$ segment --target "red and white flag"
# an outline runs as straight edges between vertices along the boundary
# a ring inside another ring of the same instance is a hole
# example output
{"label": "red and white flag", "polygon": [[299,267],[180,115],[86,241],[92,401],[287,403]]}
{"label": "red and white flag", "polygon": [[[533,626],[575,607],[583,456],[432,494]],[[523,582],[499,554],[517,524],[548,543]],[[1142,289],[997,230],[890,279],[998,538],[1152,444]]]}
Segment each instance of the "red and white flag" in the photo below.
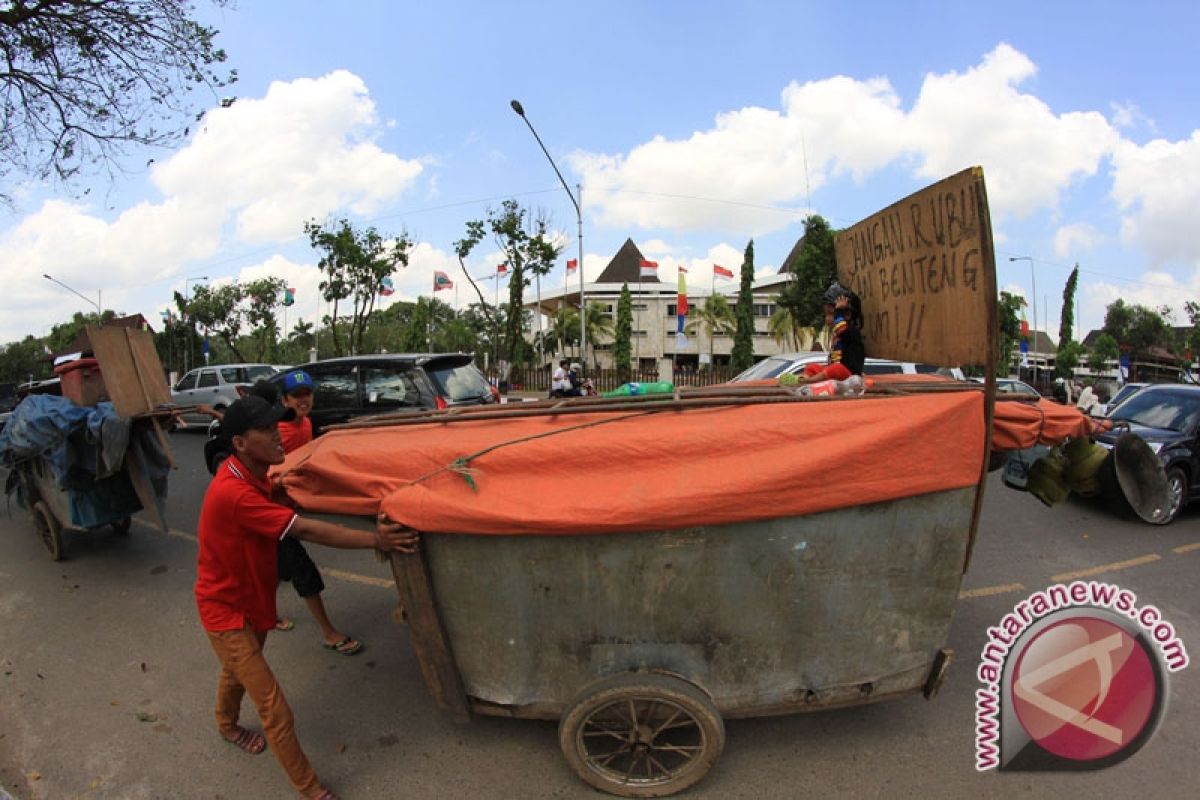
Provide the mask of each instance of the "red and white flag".
{"label": "red and white flag", "polygon": [[497,265],[497,275],[499,276],[507,274],[508,270],[507,263]]}
{"label": "red and white flag", "polygon": [[454,284],[446,273],[442,271],[435,271],[434,276],[434,282],[433,291],[435,292],[444,289],[452,289]]}
{"label": "red and white flag", "polygon": [[734,272],[731,270],[719,265],[715,264],[713,266],[713,273],[715,277],[730,279],[734,278]]}
{"label": "red and white flag", "polygon": [[578,263],[577,259],[571,259],[566,262],[566,272],[569,273],[573,272],[578,269]]}
{"label": "red and white flag", "polygon": [[640,267],[640,279],[657,278],[657,270],[658,266],[657,262],[643,259],[639,261]]}

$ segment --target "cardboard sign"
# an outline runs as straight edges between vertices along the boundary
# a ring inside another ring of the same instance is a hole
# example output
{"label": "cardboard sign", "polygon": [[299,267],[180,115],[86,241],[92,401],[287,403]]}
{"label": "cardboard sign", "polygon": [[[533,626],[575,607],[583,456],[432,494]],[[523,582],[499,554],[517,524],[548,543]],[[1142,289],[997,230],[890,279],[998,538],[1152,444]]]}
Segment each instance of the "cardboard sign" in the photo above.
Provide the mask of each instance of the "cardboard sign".
{"label": "cardboard sign", "polygon": [[836,235],[835,246],[839,281],[859,295],[863,304],[865,348],[869,356],[948,366],[989,363],[994,357],[998,335],[994,259],[990,222],[982,167],[973,167],[919,191]]}

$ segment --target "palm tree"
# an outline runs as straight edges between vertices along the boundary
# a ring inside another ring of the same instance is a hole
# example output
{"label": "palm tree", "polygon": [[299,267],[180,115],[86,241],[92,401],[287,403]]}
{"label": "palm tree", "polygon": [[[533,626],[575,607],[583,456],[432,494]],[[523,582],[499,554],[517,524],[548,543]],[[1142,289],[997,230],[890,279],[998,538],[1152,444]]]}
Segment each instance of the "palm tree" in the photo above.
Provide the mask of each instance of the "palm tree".
{"label": "palm tree", "polygon": [[597,302],[590,302],[587,307],[586,326],[589,333],[589,340],[593,345],[592,349],[593,361],[595,352],[594,345],[601,339],[611,340],[615,335],[615,321],[606,310],[605,305]]}
{"label": "palm tree", "polygon": [[547,352],[559,351],[565,353],[568,348],[578,343],[578,335],[580,328],[579,317],[576,310],[565,305],[559,307],[550,319],[549,326],[545,332]]}
{"label": "palm tree", "polygon": [[811,349],[816,337],[816,332],[813,328],[799,324],[788,307],[778,305],[768,323],[768,332],[776,343],[786,344],[795,352]]}
{"label": "palm tree", "polygon": [[718,333],[729,333],[736,329],[736,321],[734,313],[725,296],[718,294],[708,296],[702,306],[696,309],[692,314],[693,319],[686,324],[685,332],[694,334],[698,328],[702,327],[706,332],[710,342],[709,352],[711,365],[712,361],[714,337]]}

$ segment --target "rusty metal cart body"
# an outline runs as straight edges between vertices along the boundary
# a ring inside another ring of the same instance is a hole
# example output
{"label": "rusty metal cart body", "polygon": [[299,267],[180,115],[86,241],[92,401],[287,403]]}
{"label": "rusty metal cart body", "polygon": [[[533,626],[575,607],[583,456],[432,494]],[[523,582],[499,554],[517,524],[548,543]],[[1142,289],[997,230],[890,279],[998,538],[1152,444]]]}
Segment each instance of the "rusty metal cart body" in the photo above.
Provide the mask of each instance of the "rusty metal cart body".
{"label": "rusty metal cart body", "polygon": [[[818,398],[809,408],[772,406],[796,397],[739,397],[740,388],[717,388],[722,398],[678,391],[661,402],[685,415],[710,403],[759,403],[729,451],[739,461],[730,478],[759,487],[744,518],[729,516],[742,502],[741,487],[720,486],[720,472],[696,441],[720,443],[726,424],[744,411],[696,412],[683,433],[630,456],[620,424],[601,429],[617,450],[561,467],[566,472],[597,470],[654,470],[676,441],[696,448],[672,467],[671,486],[694,478],[710,488],[689,498],[701,522],[591,531],[586,521],[540,535],[519,518],[521,508],[583,501],[595,519],[635,513],[649,493],[639,486],[602,507],[604,478],[555,485],[547,453],[522,455],[572,426],[551,414],[592,413],[598,398],[562,401],[513,447],[486,441],[490,421],[526,412],[516,407],[461,412],[475,421],[384,444],[371,425],[409,425],[405,420],[352,423],[288,457],[283,482],[316,503],[358,490],[383,492],[379,508],[423,532],[419,556],[391,555],[391,565],[424,679],[434,699],[458,720],[477,714],[558,720],[562,752],[579,777],[600,789],[628,797],[665,797],[699,781],[722,752],[725,718],[811,711],[937,691],[951,658],[945,642],[978,523],[993,419],[997,327],[994,264],[982,171],[975,167],[912,196],[837,235],[838,280],[862,297],[868,355],[946,365],[983,364],[987,385],[955,384],[940,407],[956,404],[954,425],[969,432],[922,462],[886,461],[910,441],[931,441],[944,414],[914,398]],[[818,426],[844,422],[856,435],[855,453],[878,449],[879,458],[858,460],[894,490],[865,500],[792,512],[832,462],[817,458],[808,466],[798,425],[842,441],[842,433]],[[448,459],[444,449],[426,473],[387,486],[381,462],[411,444],[415,459],[448,440],[473,453]],[[453,526],[455,508],[503,503],[514,531]],[[773,479],[753,460],[780,441],[780,429],[792,436],[775,462],[793,471],[764,491],[758,481]],[[943,458],[957,461],[955,482],[919,489],[923,473],[939,466]],[[338,469],[359,458],[357,479],[321,469],[322,454]],[[505,470],[517,479],[489,496],[486,482]],[[876,440],[870,422],[885,417],[892,430]],[[432,525],[420,524],[432,507],[450,509]],[[924,429],[909,428],[924,413]]]}

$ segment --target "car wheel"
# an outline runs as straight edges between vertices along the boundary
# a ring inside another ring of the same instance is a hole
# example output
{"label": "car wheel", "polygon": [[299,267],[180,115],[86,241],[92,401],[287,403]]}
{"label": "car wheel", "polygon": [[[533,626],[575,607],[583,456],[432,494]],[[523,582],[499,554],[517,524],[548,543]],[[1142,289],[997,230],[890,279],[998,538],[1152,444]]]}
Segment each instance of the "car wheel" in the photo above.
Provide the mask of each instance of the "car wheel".
{"label": "car wheel", "polygon": [[1165,526],[1175,520],[1185,506],[1189,488],[1188,477],[1181,468],[1176,466],[1168,469],[1166,473],[1168,488],[1168,505],[1154,522]]}

